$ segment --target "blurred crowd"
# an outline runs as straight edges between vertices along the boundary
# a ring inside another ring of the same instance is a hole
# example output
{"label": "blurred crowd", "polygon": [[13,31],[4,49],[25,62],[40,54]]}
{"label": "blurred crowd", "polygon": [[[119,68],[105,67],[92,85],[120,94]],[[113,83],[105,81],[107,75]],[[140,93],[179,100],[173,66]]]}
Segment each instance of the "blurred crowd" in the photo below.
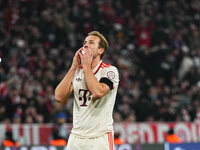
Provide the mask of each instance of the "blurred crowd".
{"label": "blurred crowd", "polygon": [[[110,44],[110,48],[104,56],[103,61],[115,65],[119,69],[120,77],[120,85],[118,91],[114,113],[114,122],[166,121],[170,122],[175,121],[195,121],[200,122],[200,0],[194,0],[95,0],[5,0],[0,2],[0,115],[0,123],[45,123],[54,122],[61,111],[66,114],[66,122],[72,123],[72,100],[64,107],[57,104],[54,97],[54,89],[64,76],[69,68],[75,52],[80,48],[87,33],[93,30],[98,30],[107,38]],[[72,95],[69,99],[73,99]]]}

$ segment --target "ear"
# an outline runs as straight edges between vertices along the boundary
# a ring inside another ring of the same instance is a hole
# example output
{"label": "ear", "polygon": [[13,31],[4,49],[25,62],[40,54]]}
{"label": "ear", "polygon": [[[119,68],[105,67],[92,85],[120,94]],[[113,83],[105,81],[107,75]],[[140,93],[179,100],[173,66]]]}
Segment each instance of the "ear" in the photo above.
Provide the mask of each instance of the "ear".
{"label": "ear", "polygon": [[104,48],[100,48],[98,51],[98,52],[101,56],[104,52]]}

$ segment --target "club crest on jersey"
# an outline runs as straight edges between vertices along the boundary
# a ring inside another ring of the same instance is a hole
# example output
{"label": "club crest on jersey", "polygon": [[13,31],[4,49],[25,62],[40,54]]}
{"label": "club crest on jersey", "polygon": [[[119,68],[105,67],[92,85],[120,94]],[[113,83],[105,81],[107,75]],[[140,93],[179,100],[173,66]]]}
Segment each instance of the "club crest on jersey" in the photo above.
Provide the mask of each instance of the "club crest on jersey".
{"label": "club crest on jersey", "polygon": [[115,73],[113,71],[109,71],[108,73],[107,71],[107,77],[110,79],[114,79],[115,77]]}
{"label": "club crest on jersey", "polygon": [[79,82],[83,79],[80,78],[76,78],[76,81]]}

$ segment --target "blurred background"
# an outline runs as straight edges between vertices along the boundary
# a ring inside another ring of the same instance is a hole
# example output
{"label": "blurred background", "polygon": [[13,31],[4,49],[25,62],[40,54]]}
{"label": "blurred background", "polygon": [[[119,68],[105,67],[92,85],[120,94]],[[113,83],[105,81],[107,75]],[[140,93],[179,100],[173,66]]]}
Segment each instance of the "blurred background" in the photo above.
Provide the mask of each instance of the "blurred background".
{"label": "blurred background", "polygon": [[[103,59],[104,62],[117,66],[120,74],[120,84],[113,115],[115,123],[115,130],[120,133],[120,137],[127,143],[163,143],[165,140],[165,132],[172,126],[175,130],[185,142],[200,142],[200,1],[198,0],[123,0],[50,0],[1,0],[0,3],[0,144],[5,138],[5,132],[11,131],[15,139],[19,141],[24,145],[37,145],[48,144],[52,137],[55,126],[59,127],[65,124],[64,129],[66,133],[63,137],[67,138],[71,129],[73,96],[72,95],[68,104],[64,108],[55,103],[54,93],[54,89],[64,76],[68,70],[75,52],[80,48],[87,33],[93,30],[98,30],[109,40],[110,47]],[[61,123],[57,120],[64,118]],[[159,134],[160,128],[163,132]]]}

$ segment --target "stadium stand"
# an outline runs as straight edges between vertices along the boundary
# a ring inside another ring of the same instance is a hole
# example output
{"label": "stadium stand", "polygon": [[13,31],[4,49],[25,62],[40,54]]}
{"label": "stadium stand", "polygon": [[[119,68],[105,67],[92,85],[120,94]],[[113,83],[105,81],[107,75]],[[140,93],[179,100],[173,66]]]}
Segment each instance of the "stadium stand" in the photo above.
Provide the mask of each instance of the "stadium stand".
{"label": "stadium stand", "polygon": [[0,1],[0,56],[1,60],[0,65],[0,123],[45,123],[54,122],[57,114],[61,111],[65,112],[67,116],[66,122],[72,123],[72,101],[62,109],[57,105],[54,98],[54,89],[66,72],[73,57],[75,51],[79,49],[78,46],[82,44],[83,38],[89,31],[98,30],[108,38],[110,45],[108,52],[104,57],[104,61],[118,66],[120,73],[120,83],[115,108],[114,116],[115,122],[119,122],[126,121],[130,122],[163,121],[167,122],[174,121],[195,121],[200,122],[200,30],[200,2],[197,0],[156,0],[152,1],[148,0],[98,0],[94,1],[86,0],[35,0],[10,0],[6,1]]}

